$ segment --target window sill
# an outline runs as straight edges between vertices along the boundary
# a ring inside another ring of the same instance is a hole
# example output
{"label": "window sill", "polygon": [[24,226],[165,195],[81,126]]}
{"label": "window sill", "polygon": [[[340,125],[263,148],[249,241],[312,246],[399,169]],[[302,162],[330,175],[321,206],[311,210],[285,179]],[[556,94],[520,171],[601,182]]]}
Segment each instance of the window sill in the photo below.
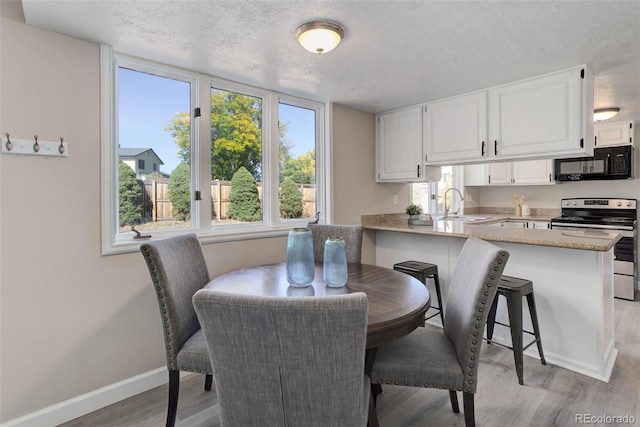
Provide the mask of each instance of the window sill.
{"label": "window sill", "polygon": [[219,243],[237,241],[261,239],[287,236],[292,226],[286,226],[286,227],[247,231],[225,232],[224,234],[217,232],[197,233],[197,230],[186,229],[158,234],[149,239],[134,239],[116,242],[104,242],[102,250],[102,255],[111,255],[136,252],[139,252],[140,245],[149,241],[158,240],[188,233],[196,233],[202,245],[214,243]]}

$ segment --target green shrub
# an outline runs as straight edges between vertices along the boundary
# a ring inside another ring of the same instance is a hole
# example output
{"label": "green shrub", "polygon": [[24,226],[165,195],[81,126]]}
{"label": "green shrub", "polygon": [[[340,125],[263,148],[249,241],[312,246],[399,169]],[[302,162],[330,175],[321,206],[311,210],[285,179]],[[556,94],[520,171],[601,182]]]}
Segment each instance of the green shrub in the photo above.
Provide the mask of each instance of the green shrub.
{"label": "green shrub", "polygon": [[181,162],[172,172],[168,184],[169,198],[172,204],[173,215],[176,220],[190,220],[190,207],[191,195],[190,182],[191,180],[190,167],[187,163]]}
{"label": "green shrub", "polygon": [[280,187],[280,214],[281,218],[301,218],[303,214],[303,197],[297,185],[292,178],[288,177],[283,180],[283,181]]}
{"label": "green shrub", "polygon": [[135,172],[121,160],[118,167],[119,179],[119,222],[120,226],[134,225],[142,222],[143,215],[142,194],[142,188],[136,177]]}
{"label": "green shrub", "polygon": [[228,212],[229,218],[247,222],[258,221],[262,219],[260,201],[256,181],[251,173],[242,165],[234,174],[231,181],[230,202]]}

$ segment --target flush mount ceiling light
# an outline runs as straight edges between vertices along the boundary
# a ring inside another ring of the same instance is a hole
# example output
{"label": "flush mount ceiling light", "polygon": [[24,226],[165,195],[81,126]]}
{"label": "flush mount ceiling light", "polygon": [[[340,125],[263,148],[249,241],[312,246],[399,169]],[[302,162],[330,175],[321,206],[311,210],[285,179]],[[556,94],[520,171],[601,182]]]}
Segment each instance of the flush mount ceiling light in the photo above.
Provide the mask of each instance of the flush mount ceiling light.
{"label": "flush mount ceiling light", "polygon": [[296,37],[303,48],[310,52],[320,54],[328,52],[334,49],[340,42],[344,35],[344,29],[339,25],[331,22],[318,20],[306,23],[299,26],[296,31]]}
{"label": "flush mount ceiling light", "polygon": [[620,108],[605,108],[603,109],[598,109],[594,110],[594,121],[600,121],[609,119],[617,115],[620,110]]}

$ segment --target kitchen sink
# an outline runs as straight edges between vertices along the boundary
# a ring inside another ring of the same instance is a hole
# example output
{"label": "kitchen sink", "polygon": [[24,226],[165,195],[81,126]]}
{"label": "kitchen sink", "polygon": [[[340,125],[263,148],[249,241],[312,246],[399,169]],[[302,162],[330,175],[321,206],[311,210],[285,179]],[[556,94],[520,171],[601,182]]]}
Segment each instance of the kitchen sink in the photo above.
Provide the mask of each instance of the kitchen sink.
{"label": "kitchen sink", "polygon": [[448,216],[443,216],[433,217],[433,220],[446,220],[459,221],[466,222],[481,221],[489,219],[488,217],[473,216],[459,215],[452,215]]}

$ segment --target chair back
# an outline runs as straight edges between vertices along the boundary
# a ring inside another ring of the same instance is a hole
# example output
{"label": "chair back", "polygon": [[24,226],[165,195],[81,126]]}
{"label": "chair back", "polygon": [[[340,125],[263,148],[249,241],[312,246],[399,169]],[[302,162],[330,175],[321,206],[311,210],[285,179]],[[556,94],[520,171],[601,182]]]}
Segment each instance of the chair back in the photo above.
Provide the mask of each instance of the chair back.
{"label": "chair back", "polygon": [[458,360],[464,372],[465,384],[464,391],[475,393],[477,384],[477,376],[480,348],[488,314],[497,291],[498,283],[510,254],[505,250],[495,245],[470,236],[465,243],[457,261],[452,278],[447,300],[444,323],[444,332],[453,344],[456,351]]}
{"label": "chair back", "polygon": [[324,258],[324,244],[328,237],[336,236],[341,237],[345,240],[348,263],[361,263],[362,253],[362,249],[363,229],[362,225],[339,225],[317,224],[310,224],[309,227],[312,231],[314,243],[314,258],[316,262],[321,262]]}
{"label": "chair back", "polygon": [[369,398],[369,382],[364,373],[368,305],[366,295],[361,293],[322,297],[263,297],[224,293],[211,289],[202,289],[192,298],[207,342],[215,379],[222,426],[361,426],[366,424]]}
{"label": "chair back", "polygon": [[177,361],[177,354],[187,339],[201,328],[192,304],[192,298],[196,291],[200,289],[209,282],[210,278],[200,243],[196,234],[187,234],[179,236],[156,241],[146,242],[139,247],[146,262],[157,295],[163,326],[167,356],[167,365],[170,370],[178,370]]}

